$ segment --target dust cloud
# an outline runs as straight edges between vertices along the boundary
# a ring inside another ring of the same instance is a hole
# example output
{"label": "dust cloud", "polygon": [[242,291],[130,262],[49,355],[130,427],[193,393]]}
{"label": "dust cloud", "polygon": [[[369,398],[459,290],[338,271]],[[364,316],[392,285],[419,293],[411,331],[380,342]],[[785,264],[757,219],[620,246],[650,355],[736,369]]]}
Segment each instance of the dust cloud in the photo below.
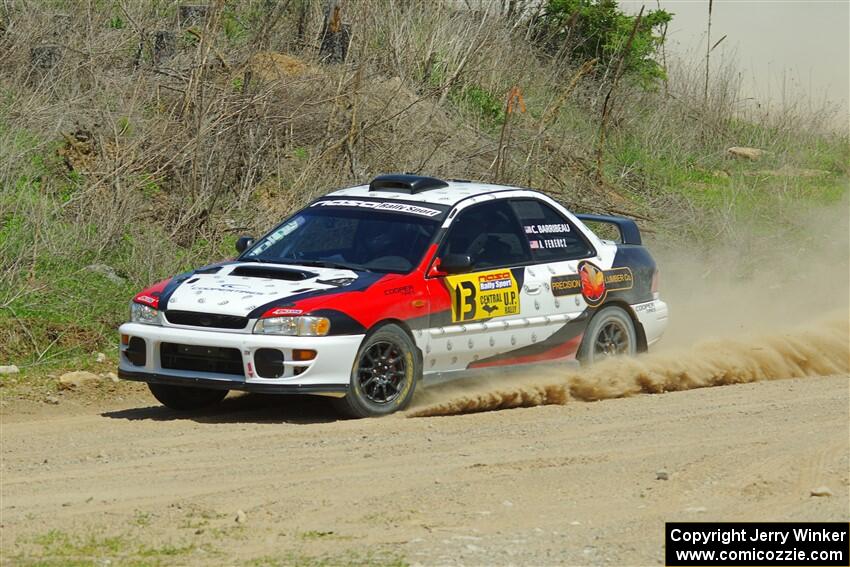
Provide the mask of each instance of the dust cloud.
{"label": "dust cloud", "polygon": [[547,368],[536,374],[533,382],[523,381],[509,385],[503,377],[504,386],[496,387],[490,381],[483,383],[491,386],[408,411],[410,417],[450,415],[538,405],[565,404],[571,401],[591,401],[632,396],[641,393],[662,393],[706,387],[770,380],[839,374],[850,372],[850,319],[845,315],[838,315],[785,333],[750,337],[745,339],[720,339],[701,342],[687,350],[652,353],[644,356],[606,360],[584,371],[558,371]]}
{"label": "dust cloud", "polygon": [[793,224],[779,227],[769,235],[747,233],[744,227],[726,236],[725,243],[698,250],[675,243],[649,243],[661,269],[661,296],[670,306],[671,320],[664,338],[645,355],[604,361],[584,370],[557,364],[482,375],[422,391],[406,415],[413,417],[448,415],[581,401],[590,401],[768,380],[850,373],[850,243],[848,239],[847,208],[844,202],[833,210],[799,215]]}

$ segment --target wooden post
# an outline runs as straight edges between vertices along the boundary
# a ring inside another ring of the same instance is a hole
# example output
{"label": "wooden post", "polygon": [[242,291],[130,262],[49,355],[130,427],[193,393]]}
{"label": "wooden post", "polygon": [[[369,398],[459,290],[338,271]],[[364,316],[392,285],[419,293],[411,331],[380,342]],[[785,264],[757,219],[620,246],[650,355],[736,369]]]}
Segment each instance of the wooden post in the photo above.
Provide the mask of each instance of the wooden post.
{"label": "wooden post", "polygon": [[708,105],[709,70],[710,64],[711,42],[711,22],[712,16],[713,0],[709,0],[708,9],[707,36],[706,46],[705,69],[704,98],[704,105]]}
{"label": "wooden post", "polygon": [[297,30],[296,34],[299,45],[303,45],[305,41],[307,22],[311,0],[300,0],[299,4],[297,26]]}
{"label": "wooden post", "polygon": [[62,51],[60,46],[56,45],[40,45],[31,47],[31,65],[35,68],[41,71],[48,71],[57,66],[62,56]]}
{"label": "wooden post", "polygon": [[[662,60],[662,64],[664,75],[665,96],[669,98],[669,85],[668,68],[666,54],[666,39],[669,23],[665,23],[662,32],[660,44]],[[660,12],[661,9],[661,0],[657,0],[657,7]]]}
{"label": "wooden post", "polygon": [[176,51],[176,36],[173,31],[163,30],[159,30],[154,33],[152,52],[152,59],[155,66],[157,66],[174,55]]}
{"label": "wooden post", "polygon": [[328,0],[326,7],[325,20],[321,37],[320,52],[320,60],[324,63],[340,63],[346,60],[351,34],[351,28],[349,24],[343,24],[341,16],[341,8],[339,0]]}
{"label": "wooden post", "polygon": [[494,182],[498,182],[502,179],[504,172],[504,166],[507,156],[512,129],[509,123],[510,119],[514,112],[525,112],[526,109],[523,97],[519,86],[513,86],[509,92],[505,108],[505,118],[501,129],[498,149],[495,164]]}
{"label": "wooden post", "polygon": [[210,14],[209,6],[204,4],[181,4],[178,9],[178,26],[182,28],[205,23]]}

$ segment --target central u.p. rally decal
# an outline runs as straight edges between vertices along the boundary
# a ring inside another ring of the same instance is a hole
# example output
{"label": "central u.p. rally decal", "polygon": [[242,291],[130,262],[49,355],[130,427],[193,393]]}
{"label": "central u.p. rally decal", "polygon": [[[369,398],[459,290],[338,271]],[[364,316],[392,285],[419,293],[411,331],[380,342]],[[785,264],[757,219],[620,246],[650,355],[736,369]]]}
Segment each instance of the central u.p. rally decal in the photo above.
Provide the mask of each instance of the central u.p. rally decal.
{"label": "central u.p. rally decal", "polygon": [[510,269],[504,269],[451,276],[446,278],[451,296],[452,310],[452,322],[459,322],[503,316],[520,314],[520,297],[518,283]]}

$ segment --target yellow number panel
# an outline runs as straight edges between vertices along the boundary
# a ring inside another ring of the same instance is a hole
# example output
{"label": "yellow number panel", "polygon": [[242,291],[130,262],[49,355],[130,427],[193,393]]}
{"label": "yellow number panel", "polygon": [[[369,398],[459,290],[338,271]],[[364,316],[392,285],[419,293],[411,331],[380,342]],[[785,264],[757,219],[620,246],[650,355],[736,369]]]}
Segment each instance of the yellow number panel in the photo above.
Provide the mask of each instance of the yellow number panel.
{"label": "yellow number panel", "polygon": [[452,322],[471,321],[509,315],[518,315],[520,311],[520,291],[516,280],[510,269],[503,269],[490,271],[451,276],[446,277],[452,300]]}

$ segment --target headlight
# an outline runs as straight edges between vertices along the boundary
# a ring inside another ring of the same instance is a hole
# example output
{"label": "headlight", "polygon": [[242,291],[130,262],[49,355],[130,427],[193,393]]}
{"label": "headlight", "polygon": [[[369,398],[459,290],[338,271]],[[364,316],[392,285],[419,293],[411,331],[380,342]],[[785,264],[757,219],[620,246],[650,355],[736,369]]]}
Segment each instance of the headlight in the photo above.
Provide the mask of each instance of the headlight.
{"label": "headlight", "polygon": [[159,311],[149,306],[133,302],[131,304],[130,317],[132,322],[148,324],[159,324]]}
{"label": "headlight", "polygon": [[299,316],[297,317],[274,317],[258,320],[254,328],[254,333],[261,334],[268,334],[294,336],[322,336],[327,335],[330,329],[330,321],[323,317]]}

